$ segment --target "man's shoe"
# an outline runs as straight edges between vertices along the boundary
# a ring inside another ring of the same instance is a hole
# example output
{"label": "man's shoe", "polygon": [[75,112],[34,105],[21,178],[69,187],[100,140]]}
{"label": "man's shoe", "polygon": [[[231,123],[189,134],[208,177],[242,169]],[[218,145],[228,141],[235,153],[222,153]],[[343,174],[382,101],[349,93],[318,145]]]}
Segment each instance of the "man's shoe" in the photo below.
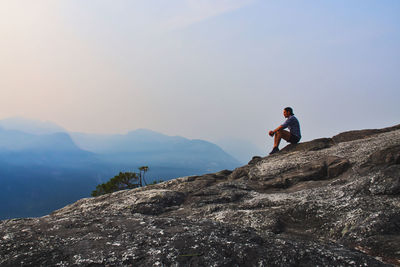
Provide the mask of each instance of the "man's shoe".
{"label": "man's shoe", "polygon": [[273,150],[268,154],[271,155],[275,153],[279,152],[279,148],[278,147],[274,147]]}

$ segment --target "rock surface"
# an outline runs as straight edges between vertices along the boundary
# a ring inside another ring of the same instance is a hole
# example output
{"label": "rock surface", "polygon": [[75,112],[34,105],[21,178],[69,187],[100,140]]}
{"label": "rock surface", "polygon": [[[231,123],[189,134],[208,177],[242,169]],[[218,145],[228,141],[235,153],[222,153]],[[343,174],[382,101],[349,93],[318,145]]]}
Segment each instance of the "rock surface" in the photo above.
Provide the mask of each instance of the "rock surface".
{"label": "rock surface", "polygon": [[0,266],[7,266],[344,266],[381,266],[400,265],[400,125],[389,128],[348,132],[336,136],[288,146],[279,153],[264,158],[255,157],[247,165],[232,171],[227,170],[207,175],[178,178],[167,182],[138,189],[122,191],[94,198],[83,199],[41,218],[17,219],[0,221]]}

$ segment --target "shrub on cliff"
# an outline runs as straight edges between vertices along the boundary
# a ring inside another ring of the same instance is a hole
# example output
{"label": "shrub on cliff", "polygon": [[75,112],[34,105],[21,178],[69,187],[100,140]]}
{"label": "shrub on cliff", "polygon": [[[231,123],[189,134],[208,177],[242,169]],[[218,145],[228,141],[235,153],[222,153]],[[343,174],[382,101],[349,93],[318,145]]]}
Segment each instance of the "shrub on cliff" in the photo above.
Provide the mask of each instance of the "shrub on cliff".
{"label": "shrub on cliff", "polygon": [[91,194],[93,197],[114,192],[121,190],[127,189],[131,189],[143,186],[143,182],[146,186],[145,175],[149,168],[148,166],[140,166],[139,169],[139,173],[131,172],[121,172],[117,175],[112,178],[107,182],[99,185],[96,188]]}
{"label": "shrub on cliff", "polygon": [[119,174],[112,178],[107,182],[99,185],[96,188],[96,190],[92,191],[91,195],[93,196],[97,196],[114,192],[121,190],[135,188],[140,186],[139,181],[139,177],[137,173],[131,172],[120,172]]}

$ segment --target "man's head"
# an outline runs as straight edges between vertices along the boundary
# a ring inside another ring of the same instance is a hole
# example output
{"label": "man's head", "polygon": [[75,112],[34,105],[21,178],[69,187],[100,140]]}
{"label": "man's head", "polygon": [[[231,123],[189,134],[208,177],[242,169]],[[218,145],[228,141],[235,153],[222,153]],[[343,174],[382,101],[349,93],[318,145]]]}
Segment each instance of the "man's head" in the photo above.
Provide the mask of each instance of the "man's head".
{"label": "man's head", "polygon": [[284,108],[283,114],[285,118],[287,118],[292,115],[294,115],[293,113],[293,109],[291,107],[288,107]]}

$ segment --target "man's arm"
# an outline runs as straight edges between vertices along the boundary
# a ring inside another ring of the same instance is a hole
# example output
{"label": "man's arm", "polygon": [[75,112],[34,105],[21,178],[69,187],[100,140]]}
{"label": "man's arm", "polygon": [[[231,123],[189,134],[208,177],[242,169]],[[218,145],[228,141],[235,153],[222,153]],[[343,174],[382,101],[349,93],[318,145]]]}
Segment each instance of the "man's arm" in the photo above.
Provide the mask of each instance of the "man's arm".
{"label": "man's arm", "polygon": [[271,137],[274,136],[275,133],[280,130],[284,128],[281,124],[280,126],[275,129],[276,130],[269,131],[269,134]]}

